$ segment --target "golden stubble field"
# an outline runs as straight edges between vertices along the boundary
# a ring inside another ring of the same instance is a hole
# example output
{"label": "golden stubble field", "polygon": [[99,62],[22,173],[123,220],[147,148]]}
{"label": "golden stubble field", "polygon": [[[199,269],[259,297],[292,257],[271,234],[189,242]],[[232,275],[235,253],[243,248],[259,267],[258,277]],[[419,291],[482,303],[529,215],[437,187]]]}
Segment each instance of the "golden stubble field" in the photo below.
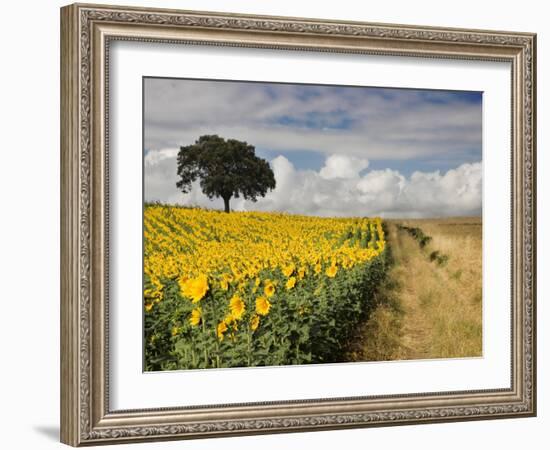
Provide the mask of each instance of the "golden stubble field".
{"label": "golden stubble field", "polygon": [[[482,225],[480,217],[460,217],[462,218],[387,220],[388,231],[387,240],[392,253],[393,263],[384,286],[378,294],[377,303],[369,319],[361,329],[358,338],[349,353],[350,359],[360,361],[446,358],[482,356]],[[423,246],[403,227],[418,228],[431,239]]]}

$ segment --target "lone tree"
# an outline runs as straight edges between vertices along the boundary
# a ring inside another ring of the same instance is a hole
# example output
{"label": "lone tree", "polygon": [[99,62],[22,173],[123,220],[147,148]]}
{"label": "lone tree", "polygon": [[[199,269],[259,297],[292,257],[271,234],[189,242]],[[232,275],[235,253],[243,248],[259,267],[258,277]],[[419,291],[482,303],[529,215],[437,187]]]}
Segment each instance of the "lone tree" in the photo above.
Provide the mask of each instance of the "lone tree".
{"label": "lone tree", "polygon": [[179,177],[176,185],[184,194],[190,191],[192,182],[199,178],[202,191],[211,199],[215,197],[221,197],[224,201],[225,212],[230,212],[230,200],[233,196],[237,198],[242,195],[246,200],[256,201],[258,196],[264,197],[268,191],[275,188],[275,180],[274,175],[267,161],[255,155],[255,148],[247,143],[232,139],[227,140],[216,135],[203,135],[194,144],[180,147],[177,158],[177,173]]}

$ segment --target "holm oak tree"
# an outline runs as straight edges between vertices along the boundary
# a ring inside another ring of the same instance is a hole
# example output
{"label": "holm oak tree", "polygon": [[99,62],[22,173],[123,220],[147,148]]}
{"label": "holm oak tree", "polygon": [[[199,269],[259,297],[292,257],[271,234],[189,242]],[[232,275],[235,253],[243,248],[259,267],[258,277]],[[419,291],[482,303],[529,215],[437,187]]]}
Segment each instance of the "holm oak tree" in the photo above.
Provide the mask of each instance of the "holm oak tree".
{"label": "holm oak tree", "polygon": [[180,147],[177,158],[177,168],[178,180],[176,185],[184,194],[191,190],[191,183],[199,178],[202,192],[211,199],[215,197],[221,197],[224,202],[225,212],[230,212],[230,198],[243,196],[246,200],[256,201],[259,196],[263,197],[270,190],[275,188],[275,177],[267,161],[255,155],[255,148],[247,143],[233,139],[225,139],[217,135],[203,135],[191,145]]}

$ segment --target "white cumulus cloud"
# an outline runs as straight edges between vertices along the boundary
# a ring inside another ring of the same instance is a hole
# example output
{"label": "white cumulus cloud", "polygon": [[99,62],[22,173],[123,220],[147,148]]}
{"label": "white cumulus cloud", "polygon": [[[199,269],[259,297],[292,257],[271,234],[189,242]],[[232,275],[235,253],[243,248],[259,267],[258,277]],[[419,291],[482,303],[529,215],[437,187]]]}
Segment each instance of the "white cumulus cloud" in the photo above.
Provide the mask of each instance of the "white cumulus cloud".
{"label": "white cumulus cloud", "polygon": [[332,154],[326,159],[324,167],[320,171],[320,176],[325,179],[345,178],[345,179],[358,177],[361,171],[367,168],[369,164],[368,160],[340,154]]}
{"label": "white cumulus cloud", "polygon": [[[292,162],[283,156],[276,157],[270,163],[276,179],[276,188],[255,203],[241,198],[231,200],[232,210],[281,211],[291,213],[324,216],[371,216],[376,215],[386,217],[436,217],[481,214],[482,200],[482,162],[463,164],[444,173],[437,172],[415,172],[408,178],[393,169],[371,170],[361,175],[368,166],[368,160],[339,154],[327,157],[324,166],[318,171],[296,169]],[[219,199],[209,199],[202,193],[198,182],[194,182],[190,193],[182,194],[176,187],[176,149],[167,149],[159,152],[148,152],[145,158],[145,200],[222,209],[224,203]]]}

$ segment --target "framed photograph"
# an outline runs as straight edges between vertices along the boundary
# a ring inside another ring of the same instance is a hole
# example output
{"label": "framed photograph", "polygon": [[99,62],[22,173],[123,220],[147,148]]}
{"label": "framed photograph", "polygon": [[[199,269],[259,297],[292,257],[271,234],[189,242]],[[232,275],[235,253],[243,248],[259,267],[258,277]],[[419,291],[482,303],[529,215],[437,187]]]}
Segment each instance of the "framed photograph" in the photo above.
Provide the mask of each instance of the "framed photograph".
{"label": "framed photograph", "polygon": [[531,416],[536,415],[536,275],[535,146],[536,35],[529,33],[441,28],[218,13],[75,4],[61,8],[61,441],[72,446]]}

